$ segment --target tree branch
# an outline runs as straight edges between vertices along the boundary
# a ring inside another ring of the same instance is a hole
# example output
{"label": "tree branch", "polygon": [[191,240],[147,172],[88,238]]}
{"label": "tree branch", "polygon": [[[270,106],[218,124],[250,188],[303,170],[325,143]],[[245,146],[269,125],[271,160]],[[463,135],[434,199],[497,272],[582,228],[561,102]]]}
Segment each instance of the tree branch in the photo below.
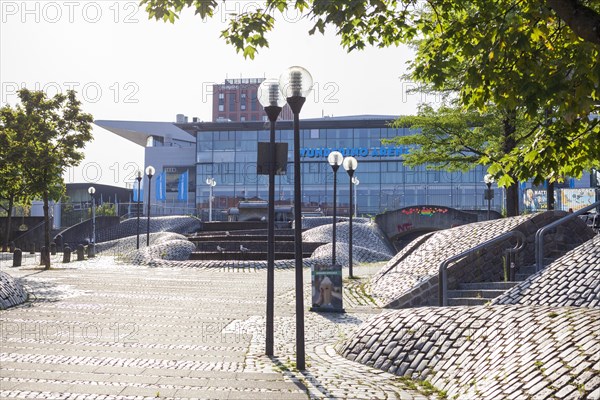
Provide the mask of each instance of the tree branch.
{"label": "tree branch", "polygon": [[571,28],[576,35],[586,41],[600,46],[600,13],[580,3],[580,0],[546,0],[546,4]]}

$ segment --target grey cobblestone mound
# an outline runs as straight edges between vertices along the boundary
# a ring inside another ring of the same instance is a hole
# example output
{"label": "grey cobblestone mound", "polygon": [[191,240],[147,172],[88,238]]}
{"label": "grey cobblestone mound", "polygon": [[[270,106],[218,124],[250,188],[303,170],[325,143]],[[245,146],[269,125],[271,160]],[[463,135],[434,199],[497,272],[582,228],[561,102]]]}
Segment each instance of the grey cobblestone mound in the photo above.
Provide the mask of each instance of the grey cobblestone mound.
{"label": "grey cobblestone mound", "polygon": [[[380,304],[395,308],[437,304],[437,278],[440,264],[446,259],[476,246],[509,231],[518,230],[524,233],[527,239],[527,244],[518,261],[520,266],[533,262],[533,241],[536,230],[567,214],[562,212],[549,212],[474,223],[436,232],[417,245],[409,244],[394,261],[390,261],[377,275],[372,278],[369,285],[371,292]],[[450,290],[458,282],[498,281],[503,279],[502,262],[502,254],[505,248],[512,247],[506,242],[492,246],[488,249],[459,261],[448,269],[449,283]],[[573,248],[593,237],[593,233],[579,219],[556,231],[553,237],[547,237],[548,249],[558,243]]]}
{"label": "grey cobblestone mound", "polygon": [[533,275],[526,280],[492,301],[492,304],[510,304],[589,307],[600,308],[600,234],[568,253],[541,271]]}
{"label": "grey cobblestone mound", "polygon": [[[333,216],[324,216],[322,217],[306,217],[302,218],[302,228],[306,230],[314,228],[325,225],[331,225],[333,222]],[[368,224],[372,222],[370,218],[357,217],[353,218],[353,223],[362,224]],[[350,219],[347,217],[337,217],[338,224],[344,222],[346,222]],[[291,227],[294,228],[295,224],[295,221],[292,221]]]}
{"label": "grey cobblestone mound", "polygon": [[346,358],[398,375],[427,380],[437,388],[446,392],[449,398],[466,399],[499,399],[516,398],[547,399],[551,398],[588,399],[600,399],[600,310],[587,308],[565,307],[509,306],[483,306],[481,307],[421,308],[391,311],[372,318],[363,323],[353,336],[341,345],[340,351]]}
{"label": "grey cobblestone mound", "polygon": [[195,245],[182,235],[171,233],[163,233],[154,240],[149,246],[128,252],[121,257],[121,261],[136,265],[150,265],[160,260],[173,261],[181,261],[188,260],[190,255],[195,249]]}
{"label": "grey cobblestone mound", "polygon": [[[194,232],[201,229],[202,225],[201,221],[195,217],[183,216],[166,216],[162,217],[150,217],[150,233],[167,232],[185,234]],[[137,231],[137,218],[131,218],[122,222],[117,226],[101,230],[96,233],[96,242],[98,243],[110,241],[136,235]],[[147,219],[140,219],[140,229],[144,236],[147,230]]]}
{"label": "grey cobblestone mound", "polygon": [[0,310],[4,310],[8,308],[22,303],[27,300],[27,294],[24,290],[21,284],[8,274],[0,270]]}
{"label": "grey cobblestone mound", "polygon": [[[390,254],[379,252],[363,246],[359,246],[355,244],[353,247],[353,263],[369,263],[382,261],[386,261],[390,259]],[[332,264],[332,244],[328,242],[328,244],[318,247],[313,253],[309,259],[319,264]],[[336,243],[336,263],[346,267],[349,265],[349,247],[347,243]]]}
{"label": "grey cobblestone mound", "polygon": [[[368,222],[353,224],[353,261],[364,263],[389,260],[393,255],[390,247],[386,242],[382,233],[376,225],[367,219]],[[329,243],[316,249],[310,258],[317,262],[322,263],[331,263],[332,247],[332,233],[333,227],[330,223],[329,225],[322,225],[305,231],[302,236],[304,241],[313,242],[324,242]],[[349,261],[348,257],[349,227],[349,222],[344,222],[336,224],[336,262],[344,266],[348,266]]]}

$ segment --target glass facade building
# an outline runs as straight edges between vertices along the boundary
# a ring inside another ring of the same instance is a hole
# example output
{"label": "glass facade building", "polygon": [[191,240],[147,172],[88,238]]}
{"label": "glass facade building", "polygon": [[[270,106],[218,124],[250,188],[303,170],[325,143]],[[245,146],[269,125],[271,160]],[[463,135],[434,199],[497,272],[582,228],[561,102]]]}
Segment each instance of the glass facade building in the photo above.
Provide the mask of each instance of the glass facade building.
{"label": "glass facade building", "polygon": [[[483,179],[485,168],[478,166],[465,173],[428,170],[426,165],[412,168],[403,164],[403,157],[411,149],[390,144],[384,144],[383,140],[414,133],[409,128],[392,128],[388,125],[396,117],[389,116],[357,117],[302,120],[300,124],[302,202],[304,211],[319,209],[326,214],[331,214],[333,193],[333,172],[326,159],[330,151],[339,150],[345,156],[352,155],[359,161],[355,175],[359,181],[358,187],[351,189],[348,175],[341,167],[338,173],[338,206],[342,215],[348,212],[349,195],[356,193],[358,215],[373,215],[386,211],[413,205],[440,205],[463,209],[487,209],[487,202],[484,198],[485,185]],[[212,177],[218,182],[213,190],[214,200],[213,207],[224,209],[235,206],[240,199],[267,199],[268,179],[267,175],[257,175],[257,160],[258,142],[269,142],[268,123],[200,123],[177,125],[196,136],[196,204],[198,208],[207,209],[210,189],[205,183],[207,178]],[[293,200],[293,134],[291,121],[279,121],[276,126],[276,141],[288,144],[288,156],[287,175],[276,176],[276,201],[280,204],[291,204]],[[491,204],[493,210],[501,211],[504,190],[494,188],[495,196]]]}

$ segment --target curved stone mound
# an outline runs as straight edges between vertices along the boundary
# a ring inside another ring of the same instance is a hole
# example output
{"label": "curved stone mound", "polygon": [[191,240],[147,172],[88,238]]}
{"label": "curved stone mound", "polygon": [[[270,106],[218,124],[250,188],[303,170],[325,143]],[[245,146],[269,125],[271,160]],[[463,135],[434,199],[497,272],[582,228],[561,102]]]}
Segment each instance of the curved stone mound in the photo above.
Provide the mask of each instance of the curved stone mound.
{"label": "curved stone mound", "polygon": [[[185,234],[194,232],[202,228],[202,223],[198,218],[187,216],[165,216],[161,217],[150,217],[150,233],[167,232]],[[138,227],[136,218],[131,218],[122,222],[117,226],[98,231],[96,234],[96,243],[106,242],[131,236],[136,236]],[[140,230],[144,237],[147,231],[147,220],[143,218],[140,222]]]}
{"label": "curved stone mound", "polygon": [[600,308],[600,234],[568,253],[541,271],[533,275],[499,297],[493,300],[491,304],[510,304],[589,307]]}
{"label": "curved stone mound", "polygon": [[0,271],[0,311],[8,308],[22,303],[26,301],[28,297],[21,284],[8,274],[4,272]]}
{"label": "curved stone mound", "polygon": [[[321,217],[302,217],[302,229],[311,229],[320,226],[325,225],[329,225],[333,223],[333,216],[325,216]],[[353,223],[362,224],[367,224],[372,222],[370,218],[355,217],[353,219]],[[346,222],[350,219],[347,217],[341,217],[337,217],[338,224],[342,222]],[[292,221],[291,227],[294,228],[295,225],[295,221]]]}
{"label": "curved stone mound", "polygon": [[[363,247],[375,252],[387,255],[387,260],[393,256],[392,249],[388,245],[383,235],[376,224],[369,221],[368,223],[353,224],[352,230],[354,247],[358,246]],[[303,241],[312,242],[323,242],[328,243],[332,242],[332,235],[333,225],[322,225],[303,232],[302,236]],[[349,222],[336,223],[336,243],[349,243]],[[336,257],[338,252],[336,248]]]}
{"label": "curved stone mound", "polygon": [[545,399],[553,398],[600,399],[600,310],[570,307],[488,306],[482,307],[419,308],[391,311],[372,318],[361,325],[354,336],[344,342],[341,348],[342,354],[349,359],[392,373],[417,379],[426,379],[438,389],[446,391],[449,398],[470,400],[475,399],[534,398]]}
{"label": "curved stone mound", "polygon": [[[447,259],[510,231],[520,230],[527,237],[527,247],[519,254],[518,265],[528,265],[534,262],[533,237],[538,229],[565,215],[565,212],[547,212],[474,223],[436,232],[416,247],[409,244],[412,250],[399,261],[391,262],[382,268],[382,272],[373,277],[370,282],[371,293],[379,302],[387,307],[398,308],[413,306],[437,305],[438,287],[437,282],[440,264]],[[495,244],[473,255],[464,258],[450,266],[448,270],[449,288],[453,289],[458,282],[479,282],[504,280],[502,258],[504,250],[514,245],[514,241],[507,240]],[[560,245],[571,249],[593,237],[593,232],[579,219],[575,219],[555,230],[552,236],[546,235],[546,254]]]}
{"label": "curved stone mound", "polygon": [[[365,247],[354,245],[353,248],[353,263],[369,263],[389,260],[390,256],[389,253],[382,253]],[[326,264],[328,265],[332,263],[332,244],[331,243],[318,247],[314,252],[309,259],[318,264]],[[345,266],[349,266],[349,246],[345,243],[336,243],[336,263]]]}
{"label": "curved stone mound", "polygon": [[[114,255],[121,255],[125,253],[129,253],[132,249],[136,249],[137,243],[137,236],[135,235],[96,244],[96,253],[110,253]],[[168,232],[150,233],[150,245],[161,243],[171,240],[188,240],[185,236],[180,234]],[[140,249],[146,247],[146,233],[140,235]]]}
{"label": "curved stone mound", "polygon": [[153,262],[162,260],[175,261],[181,261],[188,260],[190,254],[195,249],[195,245],[187,240],[172,240],[167,242],[152,245],[139,250],[135,250],[122,256],[122,261],[136,265],[151,265]]}

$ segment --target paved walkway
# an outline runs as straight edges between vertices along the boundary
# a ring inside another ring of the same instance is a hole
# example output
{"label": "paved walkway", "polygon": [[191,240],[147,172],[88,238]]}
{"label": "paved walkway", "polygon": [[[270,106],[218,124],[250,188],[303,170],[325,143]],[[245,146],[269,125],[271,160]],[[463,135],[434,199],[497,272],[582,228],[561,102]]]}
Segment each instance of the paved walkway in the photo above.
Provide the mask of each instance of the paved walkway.
{"label": "paved walkway", "polygon": [[[316,398],[365,399],[427,399],[395,376],[345,359],[335,352],[334,345],[347,336],[365,319],[378,312],[361,293],[359,281],[351,283],[354,288],[345,295],[347,313],[341,315],[306,312],[306,331],[307,369],[303,374],[294,369],[295,350],[294,275],[293,270],[277,270],[276,275],[276,358],[264,357],[265,271],[176,268],[153,268],[116,264],[111,257],[99,257],[93,260],[68,264],[55,263],[52,270],[43,271],[28,258],[30,265],[12,269],[10,261],[0,261],[0,268],[16,277],[21,277],[31,295],[31,302],[0,313],[0,398],[113,399],[173,398],[250,399],[299,399]],[[305,306],[309,306],[309,271],[305,270]],[[358,267],[356,274],[365,276],[376,271],[377,267]]]}

